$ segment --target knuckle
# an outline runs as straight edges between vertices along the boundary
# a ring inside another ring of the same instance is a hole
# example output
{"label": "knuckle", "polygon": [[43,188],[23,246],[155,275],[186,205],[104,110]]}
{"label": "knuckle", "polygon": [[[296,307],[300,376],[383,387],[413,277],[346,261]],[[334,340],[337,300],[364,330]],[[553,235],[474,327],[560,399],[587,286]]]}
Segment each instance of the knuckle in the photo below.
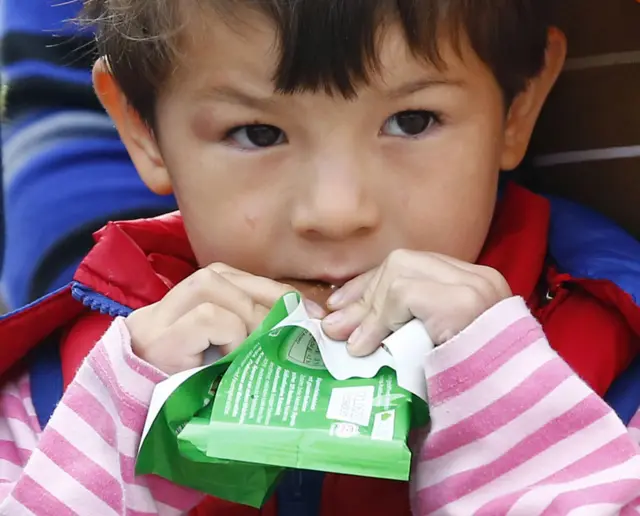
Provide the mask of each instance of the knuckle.
{"label": "knuckle", "polygon": [[213,282],[217,280],[218,274],[208,268],[202,268],[195,272],[190,278],[189,282],[189,286],[193,292],[197,294],[205,291],[209,285]]}
{"label": "knuckle", "polygon": [[192,311],[192,316],[196,324],[203,326],[207,326],[215,322],[216,316],[218,311],[218,307],[211,303],[202,303],[194,308]]}
{"label": "knuckle", "polygon": [[480,275],[484,280],[484,288],[490,298],[495,298],[498,296],[502,297],[503,296],[510,292],[510,288],[505,278],[500,272],[493,268],[485,266],[481,266],[479,270],[480,271]]}
{"label": "knuckle", "polygon": [[249,334],[254,328],[248,328],[246,324],[239,318],[235,318],[233,322],[230,323],[230,329],[229,327],[230,336],[229,340],[237,345],[243,342],[247,338]]}
{"label": "knuckle", "polygon": [[397,278],[390,282],[388,293],[388,302],[393,305],[405,305],[408,299],[408,295],[407,282],[400,279],[401,278]]}
{"label": "knuckle", "polygon": [[288,283],[280,283],[280,289],[283,294],[285,294],[289,292],[296,292],[300,290],[296,288],[292,285]]}
{"label": "knuckle", "polygon": [[126,318],[125,323],[130,334],[133,346],[138,349],[143,350],[147,348],[160,330],[154,322],[154,309],[156,305],[150,305],[134,311]]}
{"label": "knuckle", "polygon": [[[261,305],[255,305],[254,311],[254,315],[253,324],[256,327],[266,318],[269,312],[269,309]],[[241,322],[238,318],[239,323]]]}
{"label": "knuckle", "polygon": [[207,269],[214,273],[221,274],[229,271],[229,267],[225,264],[221,262],[216,262],[205,267],[205,269]]}
{"label": "knuckle", "polygon": [[478,314],[484,312],[485,301],[483,296],[476,286],[468,285],[462,290],[461,300],[460,301],[465,310],[471,313]]}
{"label": "knuckle", "polygon": [[245,319],[250,320],[254,315],[258,309],[259,306],[250,295],[243,294],[239,300],[238,306],[241,312],[237,314]]}
{"label": "knuckle", "polygon": [[504,279],[501,273],[500,273],[495,269],[491,267],[487,266],[478,266],[479,275],[485,279],[488,282],[492,284],[497,284],[503,281]]}
{"label": "knuckle", "polygon": [[220,276],[218,273],[207,268],[202,268],[195,272],[190,278],[189,286],[191,292],[191,296],[198,300],[206,300],[209,296],[211,292],[215,290],[214,286],[219,282]]}
{"label": "knuckle", "polygon": [[204,267],[195,272],[192,276],[196,285],[200,285],[209,283],[209,282],[217,280],[219,276],[219,272],[210,267]]}

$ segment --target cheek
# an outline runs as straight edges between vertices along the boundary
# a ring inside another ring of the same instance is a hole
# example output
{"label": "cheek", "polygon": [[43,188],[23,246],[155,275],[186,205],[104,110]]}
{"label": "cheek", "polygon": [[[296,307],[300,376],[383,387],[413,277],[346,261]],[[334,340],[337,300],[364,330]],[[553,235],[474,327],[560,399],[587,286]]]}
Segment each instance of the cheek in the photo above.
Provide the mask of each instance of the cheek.
{"label": "cheek", "polygon": [[438,195],[434,195],[434,191],[427,192],[416,190],[412,194],[410,202],[405,204],[406,209],[404,213],[405,220],[404,225],[408,230],[406,234],[410,248],[444,254],[467,261],[474,261],[477,257],[486,237],[492,216],[495,202],[495,188],[483,188],[479,186],[475,188],[440,189]]}
{"label": "cheek", "polygon": [[404,164],[406,170],[413,169],[414,173],[410,175],[404,174],[404,183],[390,190],[396,194],[395,211],[402,214],[402,223],[406,240],[405,245],[414,249],[441,253],[471,262],[476,260],[486,237],[494,209],[499,171],[497,152],[487,137],[472,134],[473,138],[445,141],[425,156]]}
{"label": "cheek", "polygon": [[216,204],[211,198],[207,203],[197,206],[190,201],[189,206],[181,210],[191,242],[199,264],[204,265],[216,262],[222,262],[233,267],[252,273],[267,276],[271,276],[269,256],[273,256],[274,243],[279,241],[276,224],[279,214],[271,204],[260,203],[260,198],[251,203],[250,199],[235,197],[232,201],[222,200]]}

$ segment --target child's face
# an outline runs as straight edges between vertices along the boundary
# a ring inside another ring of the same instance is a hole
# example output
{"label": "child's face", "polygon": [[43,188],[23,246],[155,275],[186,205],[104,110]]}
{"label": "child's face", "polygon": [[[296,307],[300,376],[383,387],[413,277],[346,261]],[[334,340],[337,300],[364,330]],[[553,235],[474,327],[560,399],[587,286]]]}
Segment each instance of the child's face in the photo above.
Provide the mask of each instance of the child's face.
{"label": "child's face", "polygon": [[207,20],[207,31],[195,31],[183,50],[189,57],[188,66],[180,67],[159,96],[156,121],[159,155],[144,162],[131,153],[145,181],[158,191],[175,191],[196,256],[202,265],[219,262],[274,279],[313,279],[339,284],[380,264],[392,250],[402,248],[442,253],[471,262],[476,260],[486,238],[495,203],[499,171],[517,166],[529,137],[505,111],[502,93],[492,74],[470,49],[463,45],[461,58],[444,43],[441,50],[446,67],[442,71],[410,55],[399,31],[391,28],[380,42],[381,70],[369,86],[360,88],[353,100],[321,93],[275,94],[272,80],[277,62],[276,35],[267,22],[257,17],[249,23],[231,27],[220,21]]}

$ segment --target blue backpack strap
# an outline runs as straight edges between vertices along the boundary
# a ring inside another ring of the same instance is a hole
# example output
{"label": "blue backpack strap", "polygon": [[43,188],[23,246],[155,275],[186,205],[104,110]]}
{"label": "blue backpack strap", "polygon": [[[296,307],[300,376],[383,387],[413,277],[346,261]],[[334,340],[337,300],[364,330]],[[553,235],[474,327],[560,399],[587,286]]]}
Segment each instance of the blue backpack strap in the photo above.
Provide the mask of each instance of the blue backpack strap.
{"label": "blue backpack strap", "polygon": [[549,246],[550,254],[562,272],[566,272],[575,278],[610,281],[632,297],[636,304],[640,304],[640,242],[606,217],[594,211],[567,200],[549,196],[551,207],[551,225],[549,233]]}
{"label": "blue backpack strap", "polygon": [[320,509],[324,475],[322,472],[301,470],[290,470],[285,473],[277,490],[278,516],[318,516],[320,513]]}
{"label": "blue backpack strap", "polygon": [[52,335],[31,354],[29,368],[29,375],[32,400],[37,418],[41,428],[45,427],[62,396],[64,387],[58,335]]}
{"label": "blue backpack strap", "polygon": [[[60,352],[60,335],[56,332],[48,337],[44,342],[33,351],[30,357],[29,373],[33,403],[40,426],[44,429],[63,395],[64,385]],[[79,283],[75,282],[70,285],[70,293],[78,306],[115,317],[128,315],[132,310],[102,295]]]}
{"label": "blue backpack strap", "polygon": [[640,357],[638,357],[626,371],[619,377],[615,381],[605,396],[605,400],[627,426],[638,411],[640,407]]}

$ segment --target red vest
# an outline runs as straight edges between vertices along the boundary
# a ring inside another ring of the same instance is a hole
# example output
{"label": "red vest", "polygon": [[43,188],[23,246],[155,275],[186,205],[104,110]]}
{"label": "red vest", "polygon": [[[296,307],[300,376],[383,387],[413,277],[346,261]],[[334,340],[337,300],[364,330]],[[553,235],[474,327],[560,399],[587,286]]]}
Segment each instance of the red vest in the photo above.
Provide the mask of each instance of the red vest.
{"label": "red vest", "polygon": [[[547,240],[550,212],[549,204],[545,199],[517,186],[509,186],[498,206],[492,228],[479,262],[499,270],[506,278],[515,294],[522,296],[543,326],[551,345],[598,394],[603,395],[616,376],[626,368],[636,354],[640,329],[640,310],[630,297],[610,282],[573,278],[547,265]],[[171,214],[157,219],[110,224],[96,235],[96,245],[79,267],[74,280],[121,304],[136,309],[159,300],[177,283],[196,270],[196,264],[179,214]],[[28,335],[0,357],[0,374],[6,371],[40,340],[56,328],[55,320],[69,320],[70,315],[78,315],[74,322],[66,327],[61,346],[61,353],[65,386],[71,381],[82,361],[110,323],[111,317],[94,312],[74,301],[68,293],[62,292],[39,304],[40,325],[34,326],[28,317],[17,317],[0,327],[0,339],[15,339],[17,335]],[[321,515],[380,516],[410,514],[408,488],[405,483],[329,474],[325,476],[321,506]],[[261,511],[209,498],[191,514],[198,516],[276,516],[276,500],[271,500]]]}

